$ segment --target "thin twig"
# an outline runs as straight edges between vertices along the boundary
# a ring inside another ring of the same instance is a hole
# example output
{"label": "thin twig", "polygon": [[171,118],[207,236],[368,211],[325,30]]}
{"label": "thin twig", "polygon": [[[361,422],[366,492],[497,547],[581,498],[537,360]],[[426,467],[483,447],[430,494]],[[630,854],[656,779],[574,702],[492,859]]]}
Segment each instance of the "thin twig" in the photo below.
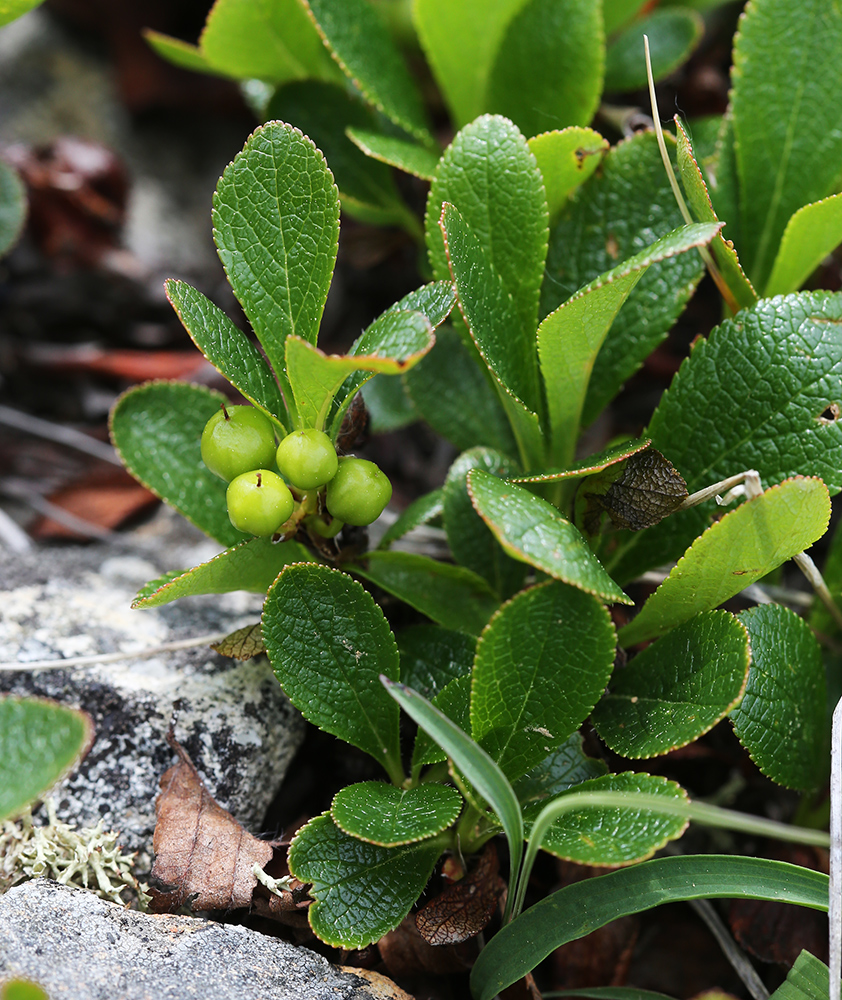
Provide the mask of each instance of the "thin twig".
{"label": "thin twig", "polygon": [[161,654],[220,642],[229,632],[217,632],[187,639],[173,641],[155,646],[112,653],[25,662],[27,661],[0,663],[0,672],[41,670],[46,669],[60,669],[118,662],[124,660],[146,658]]}
{"label": "thin twig", "polygon": [[749,959],[736,943],[719,915],[708,899],[689,900],[691,906],[706,924],[728,960],[750,993],[754,1000],[768,1000],[769,993]]}
{"label": "thin twig", "polygon": [[65,445],[115,465],[122,467],[122,463],[113,447],[73,428],[39,418],[4,405],[0,405],[0,423],[38,437]]}

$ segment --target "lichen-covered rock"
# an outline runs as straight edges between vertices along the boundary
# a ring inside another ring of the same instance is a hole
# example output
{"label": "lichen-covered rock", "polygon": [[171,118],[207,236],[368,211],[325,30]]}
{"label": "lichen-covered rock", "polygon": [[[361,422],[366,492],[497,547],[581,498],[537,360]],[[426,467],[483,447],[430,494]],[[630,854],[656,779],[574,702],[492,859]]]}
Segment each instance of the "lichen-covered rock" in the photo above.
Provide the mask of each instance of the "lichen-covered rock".
{"label": "lichen-covered rock", "polygon": [[65,548],[20,555],[0,554],[0,661],[21,662],[22,671],[0,672],[0,692],[46,696],[90,712],[96,728],[95,743],[83,763],[53,794],[60,820],[90,827],[102,818],[107,828],[119,829],[124,848],[141,851],[141,863],[148,861],[155,821],[154,803],[160,777],[174,760],[164,735],[175,716],[175,735],[192,758],[210,793],[250,831],[260,833],[263,817],[303,736],[303,722],[281,691],[265,658],[239,662],[221,657],[205,646],[106,664],[26,671],[26,662],[146,648],[210,633],[231,631],[259,618],[260,596],[237,594],[196,598],[150,610],[130,610],[137,588],[161,570],[145,559],[96,548]]}
{"label": "lichen-covered rock", "polygon": [[241,926],[226,925],[187,916],[142,914],[99,899],[92,892],[66,887],[46,879],[38,879],[14,888],[0,898],[0,981],[17,976],[29,978],[44,987],[51,1000],[98,1000],[105,997],[126,1000],[193,1000],[344,1000],[413,1000],[383,976],[335,967],[317,954]]}

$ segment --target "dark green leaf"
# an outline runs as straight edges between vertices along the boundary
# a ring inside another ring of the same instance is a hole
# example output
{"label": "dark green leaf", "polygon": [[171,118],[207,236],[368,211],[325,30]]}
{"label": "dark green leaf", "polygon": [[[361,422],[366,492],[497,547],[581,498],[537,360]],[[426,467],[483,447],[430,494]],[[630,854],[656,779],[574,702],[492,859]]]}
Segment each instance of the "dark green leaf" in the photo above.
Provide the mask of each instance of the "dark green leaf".
{"label": "dark green leaf", "polygon": [[[470,729],[471,677],[467,674],[455,678],[444,687],[430,700],[431,704],[463,731],[467,733]],[[413,773],[422,766],[447,761],[447,754],[427,731],[420,727],[417,732],[413,752],[412,763]]]}
{"label": "dark green leaf", "polygon": [[780,784],[803,790],[815,789],[825,780],[827,766],[824,756],[826,706],[826,680],[820,647],[806,623],[798,615],[779,605],[772,604],[753,607],[738,617],[748,630],[751,653],[751,664],[744,697],[731,714],[737,736],[762,772]]}
{"label": "dark green leaf", "polygon": [[596,170],[609,148],[609,142],[593,129],[573,126],[564,129],[544,132],[528,140],[529,147],[536,159],[543,178],[550,219],[553,222],[566,201]]}
{"label": "dark green leaf", "polygon": [[715,898],[747,898],[796,903],[820,910],[827,910],[827,875],[784,863],[749,857],[705,855],[660,858],[568,886],[543,899],[495,935],[480,954],[471,974],[472,995],[478,1000],[491,1000],[499,992],[534,968],[555,949],[625,915],[641,912],[663,903],[692,899]]}
{"label": "dark green leaf", "polygon": [[213,303],[200,292],[183,282],[171,278],[165,284],[166,294],[182,323],[196,345],[210,362],[248,399],[280,422],[284,431],[288,432],[288,418],[285,405],[276,381],[262,354],[241,330]]}
{"label": "dark green leaf", "polygon": [[555,797],[565,791],[590,779],[605,775],[609,769],[603,761],[586,756],[583,749],[583,736],[578,732],[574,732],[565,742],[549,755],[536,767],[513,783],[514,789],[520,802],[523,807]]}
{"label": "dark green leaf", "polygon": [[651,444],[648,438],[622,441],[586,458],[574,461],[568,468],[548,471],[526,476],[513,477],[511,481],[525,484],[534,483],[557,482],[568,479],[581,478],[602,471],[625,461],[632,456],[644,452]]}
{"label": "dark green leaf", "polygon": [[147,585],[132,605],[133,608],[151,608],[169,603],[182,597],[200,594],[223,593],[240,590],[258,593],[265,593],[284,566],[292,563],[313,561],[303,545],[293,541],[274,544],[267,538],[252,538],[222,552],[208,561],[180,574],[168,575],[160,586],[151,591]]}
{"label": "dark green leaf", "polygon": [[111,434],[116,449],[131,474],[203,531],[224,545],[231,546],[245,539],[245,535],[233,527],[227,514],[226,493],[227,485],[207,468],[201,458],[200,440],[205,424],[226,400],[222,394],[199,386],[176,382],[156,381],[130,390],[118,399],[111,413]]}
{"label": "dark green leaf", "polygon": [[488,525],[506,551],[515,558],[534,566],[561,581],[608,600],[623,603],[632,603],[608,575],[596,558],[581,533],[550,504],[518,485],[503,482],[478,468],[469,474],[468,486],[475,508]]}
{"label": "dark green leaf", "polygon": [[369,417],[369,426],[373,434],[384,433],[402,428],[418,420],[419,416],[409,395],[402,377],[386,375],[376,375],[362,386],[361,392]]}
{"label": "dark green leaf", "polygon": [[425,180],[432,180],[439,157],[437,153],[410,140],[387,135],[352,126],[346,130],[347,137],[367,156]]}
{"label": "dark green leaf", "polygon": [[[24,187],[17,173],[10,165],[0,159],[0,257],[8,252],[16,242],[22,231],[26,216],[26,195]],[[2,8],[0,8],[0,20],[2,20]]]}
{"label": "dark green leaf", "polygon": [[786,981],[771,995],[770,1000],[828,1000],[830,981],[828,967],[804,949],[799,955],[795,963],[788,973]]}
{"label": "dark green leaf", "polygon": [[525,0],[508,24],[498,49],[489,75],[486,108],[509,116],[526,135],[535,135],[548,129],[570,125],[588,125],[597,108],[602,90],[605,59],[604,38],[600,7],[588,0]]}
{"label": "dark green leaf", "polygon": [[825,258],[842,242],[842,194],[835,194],[818,202],[806,205],[794,213],[787,223],[765,291],[767,297],[796,291]]}
{"label": "dark green leaf", "polygon": [[715,608],[811,545],[825,533],[830,517],[830,500],[824,483],[819,479],[795,478],[769,488],[761,495],[742,504],[709,527],[692,545],[634,619],[620,631],[621,645],[632,645],[655,636],[703,611]]}
{"label": "dark green leaf", "polygon": [[452,679],[469,675],[472,669],[476,645],[474,638],[462,632],[431,625],[414,625],[399,631],[397,638],[400,655],[400,681],[431,701]]}
{"label": "dark green leaf", "polygon": [[326,813],[311,821],[297,833],[290,847],[288,860],[291,873],[302,882],[311,883],[311,894],[315,900],[308,909],[308,919],[313,930],[320,939],[334,946],[348,949],[362,948],[376,941],[399,924],[423,890],[444,846],[430,839],[390,849],[367,843],[343,833]]}
{"label": "dark green leaf", "polygon": [[378,548],[387,549],[396,541],[403,537],[417,527],[428,523],[441,515],[443,510],[443,490],[439,488],[416,499],[401,513],[397,519],[386,531],[380,541]]}
{"label": "dark green leaf", "polygon": [[427,784],[408,789],[402,789],[383,782],[368,781],[344,787],[333,799],[331,813],[334,823],[344,832],[358,839],[386,847],[396,847],[422,840],[442,831],[455,821],[462,807],[462,798],[454,788],[439,784]]}
{"label": "dark green leaf", "polygon": [[441,562],[426,556],[403,552],[381,551],[367,552],[365,565],[355,565],[352,570],[397,597],[431,619],[446,627],[476,635],[480,632],[500,603],[484,579],[467,569]]}
{"label": "dark green leaf", "polygon": [[78,763],[92,743],[94,734],[92,719],[85,712],[63,706],[46,699],[12,697],[7,695],[0,697],[0,820],[14,818],[43,795]]}
{"label": "dark green leaf", "polygon": [[553,580],[518,594],[495,614],[479,639],[473,673],[471,705],[471,734],[513,781],[530,771],[572,735],[598,701],[612,672],[616,637],[608,612],[598,598]]}
{"label": "dark green leaf", "polygon": [[451,466],[448,472],[443,492],[444,524],[450,548],[456,561],[477,573],[488,581],[495,593],[502,599],[508,598],[522,587],[527,571],[524,564],[509,557],[501,548],[490,530],[475,511],[467,490],[467,475],[471,469],[480,468],[502,479],[510,478],[519,471],[512,461],[500,453],[487,448],[475,448],[463,453]]}
{"label": "dark green leaf", "polygon": [[704,21],[696,11],[682,7],[657,10],[629,26],[613,40],[607,51],[605,75],[605,89],[609,91],[628,91],[645,88],[647,81],[643,36],[648,35],[653,76],[657,83],[689,58],[701,39],[704,29]]}
{"label": "dark green leaf", "polygon": [[626,667],[615,672],[607,692],[593,712],[592,721],[602,738],[612,750],[630,758],[653,757],[686,745],[701,736],[729,713],[743,696],[750,661],[747,631],[735,617],[725,611],[707,611],[678,626],[634,657]]}
{"label": "dark green leaf", "polygon": [[393,780],[402,780],[397,708],[377,680],[381,674],[396,678],[399,672],[397,646],[382,611],[363,587],[344,573],[316,564],[301,564],[285,568],[267,594],[261,629],[269,657],[283,690],[306,718],[322,729],[366,751],[383,765]]}
{"label": "dark green leaf", "polygon": [[[456,301],[456,295],[450,280],[444,281],[434,281],[420,287],[409,293],[388,309],[386,313],[405,311],[422,313],[427,318],[433,329],[438,328],[450,314]],[[365,343],[365,332],[355,343],[353,351],[359,353],[360,345]]]}
{"label": "dark green leaf", "polygon": [[311,13],[318,30],[339,66],[367,101],[392,121],[417,137],[429,141],[428,123],[422,101],[414,81],[379,12],[366,0],[301,0]]}

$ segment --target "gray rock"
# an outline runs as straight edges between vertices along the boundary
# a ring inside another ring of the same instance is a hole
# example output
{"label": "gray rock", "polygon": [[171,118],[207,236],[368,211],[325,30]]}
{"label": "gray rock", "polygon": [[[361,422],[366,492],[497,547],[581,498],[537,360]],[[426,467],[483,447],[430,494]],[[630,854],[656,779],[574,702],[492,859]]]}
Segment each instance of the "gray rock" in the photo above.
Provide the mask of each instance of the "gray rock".
{"label": "gray rock", "polygon": [[24,976],[43,985],[52,1000],[191,1000],[387,1000],[412,1000],[388,980],[375,974],[337,968],[317,954],[242,926],[226,925],[187,916],[142,914],[101,900],[92,893],[67,887],[43,878],[17,886],[0,898],[0,979]]}
{"label": "gray rock", "polygon": [[260,595],[234,594],[188,599],[154,610],[130,610],[137,588],[161,570],[145,557],[96,547],[55,549],[29,554],[0,553],[0,661],[21,663],[21,671],[0,672],[0,691],[21,695],[41,695],[87,710],[93,717],[97,733],[94,745],[80,767],[53,792],[59,820],[89,826],[102,818],[107,828],[119,829],[125,849],[141,851],[141,871],[148,860],[155,821],[154,803],[160,777],[175,759],[164,738],[174,712],[178,715],[174,733],[194,761],[211,794],[249,830],[259,834],[266,811],[303,736],[304,722],[282,693],[265,657],[241,663],[219,656],[204,646],[94,666],[27,671],[26,662],[137,649],[216,632],[228,632],[259,619]]}

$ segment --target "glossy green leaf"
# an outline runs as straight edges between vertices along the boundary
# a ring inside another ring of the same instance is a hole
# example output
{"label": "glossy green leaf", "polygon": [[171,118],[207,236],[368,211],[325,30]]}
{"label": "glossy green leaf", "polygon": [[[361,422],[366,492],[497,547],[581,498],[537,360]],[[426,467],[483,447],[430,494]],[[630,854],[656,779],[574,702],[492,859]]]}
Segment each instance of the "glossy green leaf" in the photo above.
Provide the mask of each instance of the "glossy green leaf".
{"label": "glossy green leaf", "polygon": [[308,919],[315,934],[323,941],[333,946],[349,949],[362,948],[376,941],[398,925],[422,892],[444,847],[433,838],[392,849],[368,843],[343,833],[326,813],[311,821],[297,833],[290,847],[288,861],[291,873],[302,882],[311,883],[310,893],[315,900],[308,909]]}
{"label": "glossy green leaf", "polygon": [[615,673],[607,692],[593,712],[592,722],[607,745],[616,752],[634,759],[656,756],[686,745],[701,736],[729,713],[743,696],[750,660],[747,630],[735,617],[724,611],[706,611],[678,626],[635,656],[625,668]]}
{"label": "glossy green leaf", "polygon": [[507,26],[497,50],[489,76],[485,108],[510,117],[526,135],[536,135],[550,128],[589,124],[597,108],[601,96],[605,61],[604,36],[600,6],[588,0],[525,0]]}
{"label": "glossy green leaf", "polygon": [[740,505],[709,527],[691,546],[634,619],[620,631],[620,644],[627,646],[652,638],[701,612],[717,607],[800,552],[808,548],[825,533],[830,517],[830,499],[824,482],[816,478],[793,478]]}
{"label": "glossy green leaf", "polygon": [[771,995],[770,1000],[828,1000],[830,980],[828,967],[809,952],[803,949],[788,973],[785,982]]}
{"label": "glossy green leaf", "polygon": [[522,591],[499,609],[480,636],[474,665],[471,704],[471,730],[473,738],[483,747],[512,781],[529,772],[574,733],[600,698],[613,669],[616,635],[608,612],[600,600],[578,589],[553,581]]}
{"label": "glossy green leaf", "polygon": [[555,949],[568,942],[580,938],[622,916],[645,911],[663,903],[693,899],[716,898],[760,899],[793,903],[827,911],[828,878],[824,874],[785,863],[750,857],[703,855],[659,858],[567,886],[542,900],[496,934],[479,955],[471,973],[471,991],[476,1000],[491,1000],[499,992],[534,968]]}
{"label": "glossy green leaf", "polygon": [[533,769],[512,784],[522,807],[553,798],[565,791],[590,779],[603,776],[607,773],[609,767],[601,760],[589,757],[584,753],[582,733],[574,732],[570,737]]}
{"label": "glossy green leaf", "polygon": [[477,640],[465,633],[432,625],[423,624],[410,626],[400,631],[397,636],[400,658],[400,676],[403,683],[431,701],[452,679],[469,675],[472,669]]}
{"label": "glossy green leaf", "polygon": [[432,180],[439,158],[438,153],[407,139],[387,135],[358,127],[351,126],[346,130],[349,140],[367,156],[425,180]]}
{"label": "glossy green leaf", "polygon": [[241,590],[257,593],[265,593],[284,566],[292,563],[314,561],[305,547],[293,541],[276,544],[265,538],[254,538],[235,545],[210,560],[180,574],[167,574],[162,585],[151,590],[147,586],[133,603],[132,608],[148,608],[160,606],[183,597],[199,594],[224,593]]}
{"label": "glossy green leaf", "polygon": [[788,787],[804,790],[817,788],[826,778],[827,763],[824,756],[827,688],[821,650],[808,625],[797,614],[779,605],[771,604],[754,607],[740,614],[739,618],[748,631],[751,650],[751,666],[743,699],[730,713],[736,734],[761,771],[773,780]]}
{"label": "glossy green leaf", "polygon": [[26,217],[26,194],[24,186],[17,173],[10,165],[0,159],[0,256],[4,255],[14,246],[22,231]]}
{"label": "glossy green leaf", "polygon": [[555,219],[564,204],[574,191],[590,177],[600,164],[610,144],[597,132],[589,128],[571,126],[565,129],[544,132],[528,140],[528,146],[535,157],[542,175],[551,223]]}
{"label": "glossy green leaf", "polygon": [[454,788],[439,784],[428,784],[409,789],[402,789],[383,782],[369,781],[345,787],[335,796],[331,805],[331,815],[335,824],[344,832],[358,839],[386,847],[395,847],[425,839],[445,829],[454,822],[462,808],[462,798]]}
{"label": "glossy green leaf", "polygon": [[547,390],[548,409],[554,461],[563,466],[573,457],[588,388],[598,354],[618,313],[636,284],[650,266],[708,243],[718,232],[720,223],[708,223],[682,227],[665,236],[616,267],[595,279],[545,318],[538,329],[537,338],[541,370]]}
{"label": "glossy green leaf", "polygon": [[647,81],[643,36],[648,35],[653,77],[657,83],[687,60],[701,40],[704,30],[704,21],[697,12],[685,7],[675,7],[657,10],[625,28],[609,45],[606,57],[605,78],[605,90],[622,92],[645,88]]}
{"label": "glossy green leaf", "polygon": [[[463,731],[467,733],[470,727],[471,676],[465,675],[455,678],[430,699],[431,704]],[[424,728],[418,728],[413,751],[412,764],[413,772],[426,765],[447,761],[447,754]]]}
{"label": "glossy green leaf", "polygon": [[377,680],[381,674],[396,678],[399,672],[398,648],[384,615],[368,592],[345,573],[312,563],[290,566],[283,570],[267,594],[262,621],[263,638],[276,675],[287,696],[310,722],[372,755],[398,783],[402,780],[398,727],[398,710]]}
{"label": "glossy green leaf", "polygon": [[216,0],[200,39],[200,51],[205,60],[214,68],[238,79],[256,78],[277,84],[296,79],[314,78],[326,80],[342,79],[327,53],[316,30],[298,0]]}
{"label": "glossy green leaf", "polygon": [[149,29],[145,29],[141,32],[145,40],[160,57],[178,67],[192,71],[225,76],[230,75],[223,71],[214,68],[208,61],[199,47],[174,37]]}
{"label": "glossy green leaf", "polygon": [[39,5],[43,0],[0,0],[0,27],[5,25],[16,19]]}
{"label": "glossy green leaf", "polygon": [[46,699],[5,696],[0,697],[0,820],[15,817],[40,798],[76,765],[91,745],[94,733],[92,720],[85,712],[67,707]]}
{"label": "glossy green leaf", "polygon": [[248,399],[280,422],[285,433],[287,420],[286,408],[276,380],[262,354],[241,330],[212,302],[200,292],[186,283],[170,278],[165,284],[167,297],[192,340],[210,362]]}
{"label": "glossy green leaf", "polygon": [[625,461],[633,455],[638,454],[648,449],[651,443],[648,438],[623,441],[585,458],[574,461],[568,468],[550,470],[526,476],[513,477],[511,481],[524,484],[554,482],[585,477],[602,471]]}
{"label": "glossy green leaf", "polygon": [[301,0],[310,11],[318,30],[339,66],[366,100],[389,119],[416,137],[429,141],[428,122],[422,101],[414,81],[379,12],[366,0]]}
{"label": "glossy green leaf", "polygon": [[550,504],[518,485],[504,482],[478,468],[469,474],[468,486],[475,508],[491,529],[504,549],[513,557],[536,567],[551,576],[582,590],[610,601],[632,603],[608,575],[596,558],[581,533]]}
{"label": "glossy green leaf", "polygon": [[441,625],[473,635],[478,635],[500,603],[486,581],[470,570],[424,556],[405,552],[379,550],[367,553],[365,565],[354,565],[353,571],[390,593]]}
{"label": "glossy green leaf", "polygon": [[[687,825],[686,817],[658,813],[648,808],[636,807],[635,793],[660,796],[676,801],[686,801],[686,793],[676,783],[661,776],[642,773],[624,772],[617,774],[608,774],[585,781],[558,798],[572,797],[585,792],[612,791],[629,793],[626,806],[607,807],[589,806],[574,807],[555,820],[541,839],[541,849],[566,860],[593,866],[612,866],[640,861],[650,857],[669,841],[680,837]],[[534,825],[543,808],[550,803],[541,801],[530,806],[524,812],[527,839],[531,839]]]}
{"label": "glossy green leaf", "polygon": [[380,541],[378,548],[387,549],[395,542],[413,530],[432,521],[441,516],[443,509],[443,489],[439,488],[417,498],[400,514],[396,520],[386,531]]}
{"label": "glossy green leaf", "polygon": [[[358,388],[377,372],[398,374],[413,366],[433,345],[432,327],[426,317],[419,313],[401,311],[385,313],[372,324],[357,344],[353,353],[346,355],[327,355],[318,348],[297,336],[290,336],[286,343],[286,366],[296,405],[298,427],[323,429],[326,425],[334,398],[351,373],[362,373],[353,381],[353,389]],[[345,400],[350,401],[350,393],[346,393]]]}
{"label": "glossy green leaf", "polygon": [[228,278],[276,374],[284,379],[284,343],[292,333],[315,345],[336,257],[339,227],[339,195],[321,151],[294,127],[276,122],[258,128],[222,175],[215,191],[213,212],[214,238]]}
{"label": "glossy green leaf", "polygon": [[[707,185],[695,157],[689,138],[677,115],[675,119],[677,139],[677,171],[682,183],[689,208],[698,222],[714,222],[719,221],[713,207]],[[737,305],[742,308],[748,308],[756,303],[758,296],[742,269],[732,241],[728,239],[734,230],[733,221],[725,218],[725,229],[714,237],[710,248],[717,266]]]}
{"label": "glossy green leaf", "polygon": [[507,479],[519,471],[515,464],[503,454],[484,448],[474,448],[464,453],[456,459],[449,469],[443,490],[443,504],[444,524],[450,548],[456,561],[482,576],[501,599],[506,599],[520,589],[526,576],[526,566],[521,562],[514,560],[502,550],[490,530],[475,511],[467,489],[467,475],[473,468],[480,468],[502,479]]}
{"label": "glossy green leaf", "polygon": [[787,221],[799,207],[825,198],[837,188],[842,160],[842,129],[839,122],[842,105],[842,9],[823,0],[805,0],[796,7],[786,0],[768,0],[747,7],[734,43],[732,82],[732,103],[736,157],[741,191],[740,247],[743,264],[755,287],[765,288]]}
{"label": "glossy green leaf", "polygon": [[[815,292],[763,300],[717,327],[706,341],[699,342],[684,363],[653,417],[646,434],[683,475],[691,492],[748,469],[757,469],[765,485],[778,483],[792,475],[819,476],[834,496],[842,487],[842,396],[842,294]],[[622,538],[614,556],[606,564],[621,583],[645,570],[679,557],[718,511],[713,501],[674,515],[657,526]]]}
{"label": "glossy green leaf", "polygon": [[[403,311],[422,313],[428,320],[433,329],[437,329],[450,314],[456,301],[456,295],[450,280],[434,281],[419,287],[406,295],[396,303],[389,307],[384,314]],[[355,343],[352,353],[359,353],[361,345],[365,343],[365,332]]]}
{"label": "glossy green leaf", "polygon": [[[600,168],[579,190],[577,197],[566,203],[551,231],[545,279],[542,286],[540,316],[546,316],[593,280],[684,224],[667,181],[655,135],[646,131],[616,145],[604,158]],[[590,424],[672,328],[705,270],[699,254],[687,252],[652,265],[639,281],[611,327],[595,363],[583,412],[584,424]],[[673,140],[667,135],[667,146],[673,148]]]}
{"label": "glossy green leaf", "polygon": [[703,169],[710,199],[717,216],[727,224],[726,237],[737,245],[741,243],[740,237],[739,182],[736,158],[732,110],[730,106],[720,121],[713,150],[699,162]]}
{"label": "glossy green leaf", "polygon": [[227,484],[208,470],[201,458],[200,440],[205,424],[226,400],[222,394],[199,386],[178,382],[156,381],[130,390],[117,400],[110,417],[112,439],[122,461],[132,475],[203,531],[225,546],[231,546],[245,539],[245,535],[233,527],[228,517],[226,499]]}
{"label": "glossy green leaf", "polygon": [[818,202],[806,205],[794,213],[787,223],[765,291],[767,297],[796,291],[825,258],[842,242],[842,194],[835,194]]}

